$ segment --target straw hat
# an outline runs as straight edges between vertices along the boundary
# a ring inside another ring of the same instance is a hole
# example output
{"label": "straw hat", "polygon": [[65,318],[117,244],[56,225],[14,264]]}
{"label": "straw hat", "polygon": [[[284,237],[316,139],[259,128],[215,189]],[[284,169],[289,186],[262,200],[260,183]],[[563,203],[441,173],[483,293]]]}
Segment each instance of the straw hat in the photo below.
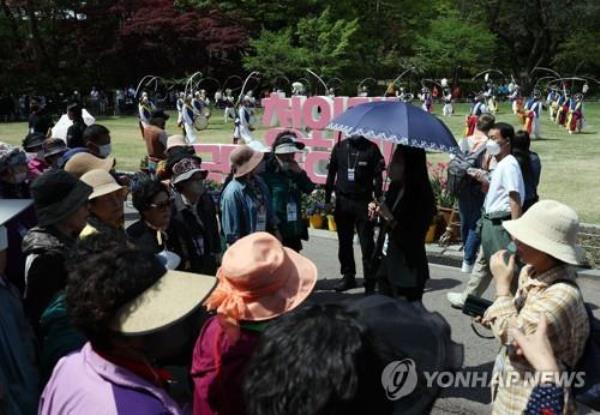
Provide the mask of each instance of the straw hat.
{"label": "straw hat", "polygon": [[160,276],[156,282],[131,301],[120,308],[115,315],[110,325],[112,330],[128,335],[140,335],[147,334],[162,330],[174,324],[184,318],[198,308],[215,287],[217,279],[211,276],[182,272],[171,270],[166,270],[157,259],[156,269]]}
{"label": "straw hat", "polygon": [[172,135],[168,137],[167,141],[166,150],[168,150],[174,147],[180,147],[184,146],[184,147],[189,145],[186,141],[185,137],[182,135]]}
{"label": "straw hat", "polygon": [[577,244],[577,235],[579,228],[579,220],[575,210],[559,202],[552,200],[543,200],[534,204],[521,218],[503,222],[504,228],[517,240],[568,264],[579,265],[583,263],[583,251]]}
{"label": "straw hat", "polygon": [[89,200],[118,191],[124,191],[127,187],[119,185],[111,174],[104,170],[100,169],[94,169],[84,174],[80,180],[87,184],[93,188],[93,192],[88,199]]}
{"label": "straw hat", "polygon": [[255,151],[250,147],[246,145],[242,145],[234,149],[230,155],[230,161],[231,165],[234,170],[234,177],[239,178],[249,173],[258,166],[264,157],[264,153]]}
{"label": "straw hat", "polygon": [[317,268],[313,262],[290,249],[285,247],[273,236],[264,232],[257,232],[240,239],[230,246],[223,256],[221,268],[217,271],[218,286],[205,303],[208,310],[217,310],[218,314],[234,321],[261,321],[271,319],[295,308],[307,298],[314,288],[317,278]]}
{"label": "straw hat", "polygon": [[87,152],[81,152],[72,156],[66,164],[64,170],[78,178],[79,178],[89,171],[96,169],[102,169],[108,172],[115,166],[115,159],[110,156],[104,159],[95,156]]}

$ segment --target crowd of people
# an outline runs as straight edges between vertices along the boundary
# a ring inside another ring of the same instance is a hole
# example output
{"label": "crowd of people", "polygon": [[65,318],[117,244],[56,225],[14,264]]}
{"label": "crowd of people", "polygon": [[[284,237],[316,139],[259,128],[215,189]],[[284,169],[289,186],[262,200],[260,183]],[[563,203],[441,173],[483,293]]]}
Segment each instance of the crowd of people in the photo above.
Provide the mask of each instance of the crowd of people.
{"label": "crowd of people", "polygon": [[[186,136],[166,134],[167,113],[146,106],[140,127],[148,155],[140,171],[131,176],[119,173],[112,153],[111,132],[101,124],[85,125],[80,104],[74,103],[66,110],[71,123],[65,139],[51,138],[51,121],[46,114],[33,112],[22,147],[0,143],[0,199],[33,200],[0,225],[0,409],[12,414],[113,413],[285,414],[392,413],[395,404],[387,399],[380,378],[389,356],[406,356],[373,333],[360,314],[341,304],[310,304],[319,274],[315,264],[300,253],[309,236],[302,209],[302,195],[314,192],[315,185],[295,159],[305,148],[293,131],[281,131],[269,149],[240,144],[230,155],[231,172],[217,193],[207,191],[207,171]],[[494,279],[497,296],[478,322],[491,329],[502,345],[494,370],[495,374],[518,373],[516,384],[495,384],[493,413],[542,413],[548,406],[538,388],[525,382],[525,373],[534,370],[564,371],[573,368],[582,355],[589,333],[588,317],[572,267],[583,260],[576,244],[578,217],[572,209],[558,202],[538,199],[541,159],[530,149],[530,136],[482,111],[477,117],[473,133],[460,143],[468,162],[459,199],[464,247],[463,271],[471,276],[462,292],[447,295],[452,307],[463,308],[471,296],[480,297]],[[424,325],[428,318],[421,302],[429,276],[424,237],[437,211],[423,150],[398,144],[387,167],[378,146],[360,135],[336,142],[329,163],[324,201],[335,211],[341,279],[334,289],[340,293],[357,287],[353,242],[355,231],[361,247],[365,295],[377,293],[420,310]],[[549,343],[556,360],[540,369],[529,344],[535,340]],[[573,397],[556,381],[565,411],[573,410]],[[515,342],[529,361],[507,352]],[[136,211],[128,225],[125,207],[129,199]]]}

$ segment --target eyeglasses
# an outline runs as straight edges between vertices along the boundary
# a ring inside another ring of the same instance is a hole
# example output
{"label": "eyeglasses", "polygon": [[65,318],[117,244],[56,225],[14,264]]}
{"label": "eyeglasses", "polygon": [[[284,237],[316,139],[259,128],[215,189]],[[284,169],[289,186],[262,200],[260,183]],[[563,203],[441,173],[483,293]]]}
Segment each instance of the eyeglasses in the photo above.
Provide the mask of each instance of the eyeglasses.
{"label": "eyeglasses", "polygon": [[161,209],[165,209],[170,207],[171,205],[171,199],[167,199],[167,200],[157,203],[153,203],[149,204],[150,208]]}

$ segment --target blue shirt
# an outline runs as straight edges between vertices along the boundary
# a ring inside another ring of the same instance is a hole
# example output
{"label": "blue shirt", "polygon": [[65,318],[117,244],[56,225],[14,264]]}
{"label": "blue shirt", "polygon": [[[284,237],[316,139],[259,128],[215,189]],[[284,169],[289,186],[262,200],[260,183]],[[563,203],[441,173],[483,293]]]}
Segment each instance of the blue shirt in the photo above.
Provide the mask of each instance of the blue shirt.
{"label": "blue shirt", "polygon": [[232,179],[225,188],[221,196],[221,212],[222,230],[228,244],[232,244],[238,239],[249,234],[260,231],[266,231],[273,230],[276,224],[276,220],[273,213],[271,196],[267,187],[263,180],[257,177],[253,177],[250,181],[244,180]]}

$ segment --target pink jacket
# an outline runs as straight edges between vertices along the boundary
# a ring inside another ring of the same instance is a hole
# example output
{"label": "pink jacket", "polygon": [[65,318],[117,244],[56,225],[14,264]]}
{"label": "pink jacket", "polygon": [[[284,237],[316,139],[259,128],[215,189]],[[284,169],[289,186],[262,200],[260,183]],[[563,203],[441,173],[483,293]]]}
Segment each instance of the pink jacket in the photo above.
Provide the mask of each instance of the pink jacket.
{"label": "pink jacket", "polygon": [[260,336],[258,332],[242,329],[238,340],[232,345],[216,317],[212,317],[205,324],[196,343],[193,353],[191,373],[194,383],[194,394],[193,411],[194,415],[245,415],[245,410],[242,393],[243,376],[246,366]]}

